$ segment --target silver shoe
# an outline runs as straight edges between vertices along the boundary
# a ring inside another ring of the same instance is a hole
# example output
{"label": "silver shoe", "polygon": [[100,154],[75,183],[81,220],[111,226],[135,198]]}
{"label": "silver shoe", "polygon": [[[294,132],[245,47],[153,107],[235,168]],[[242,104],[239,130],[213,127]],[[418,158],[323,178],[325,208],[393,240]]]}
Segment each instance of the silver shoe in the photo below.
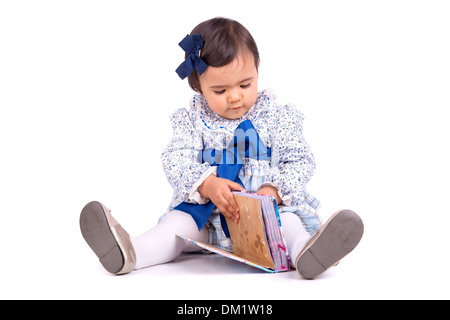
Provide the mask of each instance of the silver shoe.
{"label": "silver shoe", "polygon": [[99,202],[94,201],[87,204],[80,213],[80,227],[83,237],[99,259],[104,268],[109,272],[117,275],[131,272],[134,268],[136,264],[136,256],[129,235],[111,215],[111,211]]}
{"label": "silver shoe", "polygon": [[316,233],[309,241],[296,259],[296,268],[301,277],[312,280],[332,266],[337,265],[338,262],[355,248],[360,241],[364,231],[364,226],[362,220],[357,214],[350,210],[341,210],[331,216],[328,220]]}

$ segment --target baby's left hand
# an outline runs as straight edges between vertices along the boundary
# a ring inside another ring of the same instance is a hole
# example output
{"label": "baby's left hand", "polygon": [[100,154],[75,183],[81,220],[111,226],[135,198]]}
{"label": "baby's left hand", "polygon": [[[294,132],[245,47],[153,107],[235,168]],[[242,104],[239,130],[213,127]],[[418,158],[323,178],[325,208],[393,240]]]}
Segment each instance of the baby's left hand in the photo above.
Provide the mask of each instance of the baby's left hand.
{"label": "baby's left hand", "polygon": [[258,189],[256,193],[266,195],[270,195],[274,197],[275,197],[276,200],[278,205],[281,204],[281,198],[279,197],[277,189],[273,187],[268,186],[260,189]]}

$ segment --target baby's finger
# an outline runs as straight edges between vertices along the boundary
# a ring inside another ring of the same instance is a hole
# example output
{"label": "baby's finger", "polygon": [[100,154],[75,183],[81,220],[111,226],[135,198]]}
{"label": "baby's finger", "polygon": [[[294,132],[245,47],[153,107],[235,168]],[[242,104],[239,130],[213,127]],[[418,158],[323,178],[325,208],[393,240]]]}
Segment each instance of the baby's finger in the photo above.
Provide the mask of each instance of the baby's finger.
{"label": "baby's finger", "polygon": [[227,204],[226,208],[227,212],[229,215],[229,219],[230,219],[237,223],[239,216],[238,212],[236,212],[236,210],[231,204]]}
{"label": "baby's finger", "polygon": [[218,207],[218,209],[226,218],[236,222],[236,220],[235,216],[233,212],[228,210],[228,209],[225,208],[227,207]]}
{"label": "baby's finger", "polygon": [[222,200],[218,205],[217,203],[217,207],[222,214],[229,219],[234,221],[236,223],[239,217],[235,211],[235,209],[229,204],[225,198],[223,198],[223,202]]}
{"label": "baby's finger", "polygon": [[231,208],[232,212],[233,210],[235,215],[236,214],[239,212],[239,206],[234,196],[231,192],[227,192],[227,193],[223,195],[226,200]]}
{"label": "baby's finger", "polygon": [[231,189],[232,190],[241,191],[245,191],[245,188],[243,187],[238,183],[231,181],[230,180],[229,186]]}

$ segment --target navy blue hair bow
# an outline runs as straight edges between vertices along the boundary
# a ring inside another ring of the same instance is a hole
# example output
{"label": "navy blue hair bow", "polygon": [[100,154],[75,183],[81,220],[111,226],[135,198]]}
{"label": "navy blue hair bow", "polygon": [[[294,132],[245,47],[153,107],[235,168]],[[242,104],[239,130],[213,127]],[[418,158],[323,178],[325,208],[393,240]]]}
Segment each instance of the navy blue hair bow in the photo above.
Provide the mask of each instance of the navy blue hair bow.
{"label": "navy blue hair bow", "polygon": [[205,71],[208,65],[201,59],[199,53],[203,46],[203,41],[199,33],[192,36],[188,35],[178,44],[188,55],[184,62],[176,69],[176,71],[180,78],[183,79],[190,75],[196,68],[200,75]]}

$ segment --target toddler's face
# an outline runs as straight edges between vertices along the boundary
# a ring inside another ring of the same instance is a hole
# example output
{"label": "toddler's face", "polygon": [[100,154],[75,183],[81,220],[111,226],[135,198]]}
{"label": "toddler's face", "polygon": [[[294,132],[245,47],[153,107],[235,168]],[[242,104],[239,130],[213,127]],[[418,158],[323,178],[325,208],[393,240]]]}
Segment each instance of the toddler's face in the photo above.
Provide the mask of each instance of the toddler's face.
{"label": "toddler's face", "polygon": [[208,67],[204,73],[199,78],[200,86],[203,94],[211,110],[220,116],[227,119],[238,119],[247,113],[256,102],[258,91],[258,74],[252,54],[248,52],[241,53],[228,65],[221,67]]}

